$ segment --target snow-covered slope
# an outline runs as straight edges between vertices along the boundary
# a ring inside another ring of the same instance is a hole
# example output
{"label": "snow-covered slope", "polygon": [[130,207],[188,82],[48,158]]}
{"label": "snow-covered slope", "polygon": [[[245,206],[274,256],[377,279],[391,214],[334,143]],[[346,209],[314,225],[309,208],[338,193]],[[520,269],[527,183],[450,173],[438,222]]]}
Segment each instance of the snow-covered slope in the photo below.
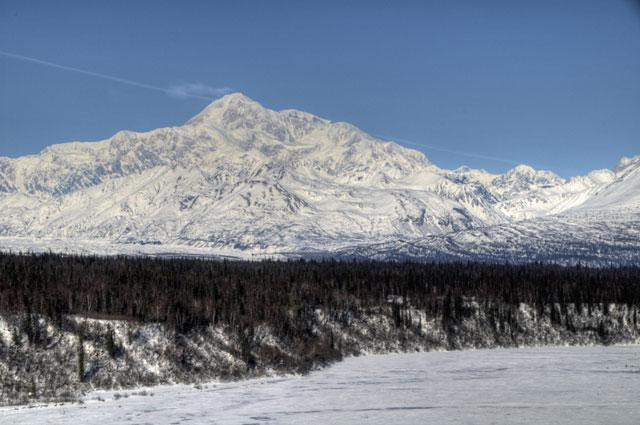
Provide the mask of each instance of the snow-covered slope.
{"label": "snow-covered slope", "polygon": [[[460,240],[461,253],[474,244],[496,243],[491,233],[500,229],[502,235],[521,230],[517,243],[539,245],[535,238],[568,235],[560,223],[575,223],[575,229],[597,229],[573,235],[588,247],[600,240],[599,225],[615,220],[615,237],[636,237],[640,199],[640,157],[622,160],[614,170],[594,171],[586,176],[565,180],[550,172],[521,165],[501,176],[476,169],[443,170],[428,161],[422,153],[372,137],[348,123],[334,123],[297,110],[272,111],[239,93],[220,98],[182,126],[141,133],[123,131],[106,140],[92,143],[73,142],[49,147],[39,154],[13,159],[0,157],[0,236],[7,238],[26,238],[46,247],[46,238],[94,240],[114,244],[153,244],[215,250],[233,250],[245,256],[258,253],[369,252],[369,247],[398,245],[398,241]],[[505,236],[505,246],[517,249],[514,241]]]}

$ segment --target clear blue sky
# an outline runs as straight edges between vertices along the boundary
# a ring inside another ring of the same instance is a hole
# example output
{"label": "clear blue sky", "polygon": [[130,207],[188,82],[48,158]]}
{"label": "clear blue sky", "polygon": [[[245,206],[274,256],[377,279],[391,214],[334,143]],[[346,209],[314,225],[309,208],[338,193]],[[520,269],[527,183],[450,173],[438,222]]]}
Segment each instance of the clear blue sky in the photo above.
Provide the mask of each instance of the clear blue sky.
{"label": "clear blue sky", "polygon": [[594,168],[611,168],[620,157],[640,154],[640,11],[631,0],[467,1],[375,2],[231,1],[227,2],[111,1],[0,1],[0,50],[147,85],[143,87],[0,55],[0,155],[15,156],[36,152],[55,142],[105,139],[120,129],[143,130],[183,123],[209,102],[199,97],[180,96],[180,92],[213,97],[224,87],[240,91],[273,109],[298,108],[333,120],[350,122],[373,134],[433,146],[440,150],[420,147],[436,164],[449,168],[465,165],[499,172],[512,167],[509,163],[470,155],[496,157],[552,170],[564,176],[580,174]]}

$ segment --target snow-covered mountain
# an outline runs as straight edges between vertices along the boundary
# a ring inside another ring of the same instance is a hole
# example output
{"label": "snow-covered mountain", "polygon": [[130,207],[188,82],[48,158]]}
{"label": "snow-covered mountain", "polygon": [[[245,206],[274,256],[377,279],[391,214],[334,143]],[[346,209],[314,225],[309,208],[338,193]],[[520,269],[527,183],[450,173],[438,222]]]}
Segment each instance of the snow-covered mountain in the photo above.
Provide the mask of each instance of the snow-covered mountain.
{"label": "snow-covered mountain", "polygon": [[[501,176],[466,168],[445,171],[428,161],[422,153],[372,137],[350,124],[330,121],[296,110],[271,111],[238,92],[218,99],[182,126],[159,129],[143,133],[123,131],[104,141],[66,143],[49,147],[39,154],[14,159],[0,158],[0,247],[59,248],[73,246],[73,240],[97,246],[107,243],[117,251],[131,252],[131,247],[154,245],[158,251],[211,253],[260,254],[349,255],[383,257],[407,256],[500,259],[553,259],[640,262],[640,157],[624,158],[614,170],[601,170],[568,180],[522,164]],[[565,242],[580,249],[567,251],[562,247]]]}

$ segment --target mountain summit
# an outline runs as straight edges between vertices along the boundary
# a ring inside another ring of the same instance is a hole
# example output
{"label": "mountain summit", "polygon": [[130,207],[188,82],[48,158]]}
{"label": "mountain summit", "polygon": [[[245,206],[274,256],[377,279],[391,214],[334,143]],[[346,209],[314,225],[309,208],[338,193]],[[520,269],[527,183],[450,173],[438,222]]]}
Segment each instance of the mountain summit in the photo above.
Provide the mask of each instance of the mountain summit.
{"label": "mountain summit", "polygon": [[[545,233],[545,240],[567,241],[573,230],[591,231],[581,252],[603,261],[613,257],[635,258],[626,252],[619,257],[619,248],[633,236],[640,209],[640,157],[622,160],[613,171],[601,170],[569,180],[522,165],[500,176],[466,168],[443,170],[429,162],[422,153],[371,136],[348,123],[332,122],[298,110],[272,111],[240,93],[232,93],[213,102],[184,125],[145,132],[123,131],[106,140],[92,143],[76,142],[50,146],[39,154],[13,159],[0,157],[0,247],[14,247],[17,240],[30,241],[28,248],[53,248],[42,241],[54,239],[70,247],[77,240],[89,245],[107,244],[115,252],[130,252],[132,247],[151,244],[165,251],[224,253],[243,256],[256,254],[355,255],[366,253],[376,256],[412,255],[413,249],[418,257],[479,255],[477,242],[495,235],[511,235],[513,246],[507,241],[482,254],[490,258],[513,258],[516,245],[526,258],[541,258],[534,249],[549,249],[533,236]],[[396,244],[411,241],[412,251]]]}

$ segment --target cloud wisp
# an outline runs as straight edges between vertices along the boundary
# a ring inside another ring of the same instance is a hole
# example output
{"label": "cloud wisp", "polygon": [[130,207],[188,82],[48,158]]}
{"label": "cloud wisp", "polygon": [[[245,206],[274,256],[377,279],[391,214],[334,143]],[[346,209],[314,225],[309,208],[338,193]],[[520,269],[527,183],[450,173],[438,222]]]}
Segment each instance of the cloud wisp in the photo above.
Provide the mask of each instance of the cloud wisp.
{"label": "cloud wisp", "polygon": [[216,98],[229,93],[233,90],[225,86],[221,88],[212,87],[202,83],[183,83],[170,86],[167,89],[167,93],[174,97],[181,98],[195,97],[196,98]]}
{"label": "cloud wisp", "polygon": [[13,53],[0,50],[0,56],[2,56],[53,68],[77,73],[101,79],[146,89],[162,92],[170,96],[183,99],[188,98],[193,98],[211,101],[218,97],[231,92],[231,88],[214,88],[201,83],[190,83],[165,87],[148,84],[115,76],[55,63],[36,58]]}

